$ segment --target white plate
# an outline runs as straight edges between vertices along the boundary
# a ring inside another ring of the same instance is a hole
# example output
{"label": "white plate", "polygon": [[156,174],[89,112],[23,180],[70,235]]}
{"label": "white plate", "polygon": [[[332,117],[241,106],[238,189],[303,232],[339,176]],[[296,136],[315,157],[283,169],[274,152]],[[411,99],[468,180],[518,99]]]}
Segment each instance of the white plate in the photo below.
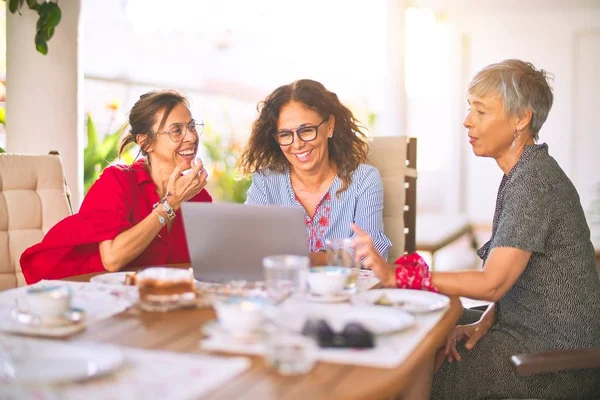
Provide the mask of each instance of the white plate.
{"label": "white plate", "polygon": [[222,327],[222,326],[218,320],[214,320],[206,323],[202,326],[202,330],[207,336],[214,337],[224,337],[230,340],[243,343],[255,343],[259,341],[263,338],[264,334],[263,330],[258,330],[245,333],[234,333],[229,331]]}
{"label": "white plate", "polygon": [[[352,296],[351,303],[358,305],[374,305],[383,308],[399,309],[413,313],[423,313],[435,311],[443,309],[449,305],[450,299],[446,296],[431,292],[421,290],[399,289],[375,289]],[[384,295],[390,301],[396,305],[391,306],[386,306],[373,304]]]}
{"label": "white plate", "polygon": [[392,333],[406,329],[414,324],[415,317],[401,310],[389,308],[370,306],[354,306],[343,304],[325,304],[310,306],[300,303],[285,303],[273,310],[272,317],[275,323],[284,328],[300,333],[307,319],[324,319],[334,331],[342,331],[346,324],[352,322],[358,322],[373,333],[377,335]]}
{"label": "white plate", "polygon": [[29,384],[48,384],[74,382],[105,374],[114,371],[123,364],[123,356],[120,350],[114,346],[91,344],[82,344],[49,342],[45,344],[38,344],[34,346],[23,345],[14,347],[6,346],[0,356],[0,365],[4,365],[0,370],[0,381],[6,383]]}
{"label": "white plate", "polygon": [[336,303],[345,302],[350,299],[351,293],[346,293],[345,291],[337,294],[325,295],[321,295],[314,293],[309,292],[305,296],[305,300],[312,302],[325,303]]}
{"label": "white plate", "polygon": [[134,272],[115,272],[111,273],[106,273],[94,276],[90,280],[90,282],[95,283],[113,285],[121,285],[121,286],[125,285],[125,279],[127,274],[131,274]]}

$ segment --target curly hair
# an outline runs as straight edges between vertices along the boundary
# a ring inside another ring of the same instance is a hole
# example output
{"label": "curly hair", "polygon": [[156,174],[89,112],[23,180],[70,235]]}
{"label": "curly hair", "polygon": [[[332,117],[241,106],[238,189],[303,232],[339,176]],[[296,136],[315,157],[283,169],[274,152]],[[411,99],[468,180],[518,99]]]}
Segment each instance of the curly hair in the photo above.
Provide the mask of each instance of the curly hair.
{"label": "curly hair", "polygon": [[354,116],[351,111],[340,102],[336,94],[328,90],[319,82],[307,79],[303,79],[280,87],[274,91],[263,101],[259,103],[257,108],[259,115],[253,124],[250,137],[238,161],[238,165],[243,175],[249,175],[261,169],[267,169],[271,171],[280,173],[289,168],[289,164],[279,145],[273,136],[277,129],[277,123],[281,109],[292,101],[298,102],[315,112],[324,119],[332,115],[335,117],[335,124],[332,138],[328,141],[328,149],[329,159],[334,162],[343,185],[337,195],[347,189],[351,182],[352,175],[361,163],[366,162],[369,149],[366,135],[361,129],[365,129]]}

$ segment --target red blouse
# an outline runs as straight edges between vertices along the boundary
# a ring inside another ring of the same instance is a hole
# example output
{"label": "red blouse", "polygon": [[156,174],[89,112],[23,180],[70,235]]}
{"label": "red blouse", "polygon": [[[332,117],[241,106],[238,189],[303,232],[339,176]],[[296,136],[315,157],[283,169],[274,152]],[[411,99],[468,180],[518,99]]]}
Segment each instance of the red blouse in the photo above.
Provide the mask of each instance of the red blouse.
{"label": "red blouse", "polygon": [[[88,273],[105,271],[99,252],[99,242],[113,239],[120,233],[137,224],[152,212],[153,206],[159,199],[156,186],[152,180],[144,160],[139,160],[131,166],[118,165],[106,168],[99,179],[92,186],[84,199],[79,212],[60,221],[45,235],[42,242],[27,249],[21,256],[20,264],[27,283],[31,284],[43,279],[59,279],[70,276]],[[184,263],[189,263],[190,259],[180,209],[169,230],[165,226],[150,244],[129,266],[145,266]],[[212,198],[205,189],[189,201],[200,202],[212,202]]]}

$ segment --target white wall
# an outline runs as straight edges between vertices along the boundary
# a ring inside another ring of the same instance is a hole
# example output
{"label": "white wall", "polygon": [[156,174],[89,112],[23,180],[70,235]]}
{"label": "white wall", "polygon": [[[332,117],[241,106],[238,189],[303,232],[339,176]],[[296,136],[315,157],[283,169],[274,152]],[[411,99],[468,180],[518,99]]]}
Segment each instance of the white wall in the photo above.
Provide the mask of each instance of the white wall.
{"label": "white wall", "polygon": [[[600,2],[597,8],[549,9],[542,7],[535,11],[519,12],[517,7],[511,12],[496,12],[472,14],[466,12],[458,16],[458,26],[471,44],[463,56],[470,76],[486,65],[508,58],[518,58],[532,62],[538,68],[542,68],[553,73],[555,101],[548,118],[540,133],[540,142],[546,142],[552,155],[576,185],[585,208],[590,200],[591,183],[600,182],[600,164],[598,157],[600,142],[596,134],[597,116],[600,109],[600,88],[598,73],[600,69]],[[495,196],[502,174],[493,160],[474,157],[466,140],[462,145],[468,149],[465,175],[466,191],[466,210],[474,221],[485,223],[491,221],[495,204]]]}
{"label": "white wall", "polygon": [[6,111],[7,151],[15,153],[46,154],[51,150],[58,150],[61,154],[66,173],[67,180],[71,189],[73,207],[77,210],[82,199],[83,185],[83,149],[82,144],[83,118],[80,101],[83,76],[80,61],[79,31],[80,9],[80,0],[60,1],[62,13],[61,21],[49,43],[48,55],[44,56],[36,51],[34,41],[37,13],[24,8],[22,15],[14,15],[7,12],[7,80]]}

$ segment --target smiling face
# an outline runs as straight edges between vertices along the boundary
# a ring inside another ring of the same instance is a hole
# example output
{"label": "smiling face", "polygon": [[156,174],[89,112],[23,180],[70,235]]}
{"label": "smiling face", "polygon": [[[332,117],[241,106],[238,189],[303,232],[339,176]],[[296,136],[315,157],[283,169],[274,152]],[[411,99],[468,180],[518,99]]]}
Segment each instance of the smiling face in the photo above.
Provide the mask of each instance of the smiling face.
{"label": "smiling face", "polygon": [[[334,119],[331,115],[329,118],[318,127],[316,138],[308,143],[298,138],[298,134],[294,132],[293,144],[285,146],[280,146],[281,150],[291,166],[291,169],[296,171],[311,172],[317,171],[323,168],[329,168],[328,140],[333,131]],[[310,126],[317,126],[324,120],[319,114],[309,109],[301,103],[292,101],[282,107],[280,111],[277,123],[277,133],[286,130],[295,131],[303,127]],[[297,132],[302,136],[302,132]]]}
{"label": "smiling face", "polygon": [[469,141],[472,146],[475,155],[485,157],[500,158],[509,151],[513,142],[519,119],[518,117],[507,117],[505,113],[502,99],[498,96],[492,95],[480,97],[470,93],[467,100],[469,104],[469,111],[463,123],[468,130]]}
{"label": "smiling face", "polygon": [[[195,156],[197,151],[199,138],[197,133],[187,128],[192,120],[191,112],[186,105],[179,103],[173,107],[166,120],[164,125],[156,135],[154,141],[147,150],[148,156],[152,165],[161,165],[168,169],[174,169],[176,165],[183,163],[185,166],[184,170],[192,167],[191,163]],[[155,119],[155,123],[153,127],[154,132],[158,132],[160,123],[165,112],[160,112]]]}

